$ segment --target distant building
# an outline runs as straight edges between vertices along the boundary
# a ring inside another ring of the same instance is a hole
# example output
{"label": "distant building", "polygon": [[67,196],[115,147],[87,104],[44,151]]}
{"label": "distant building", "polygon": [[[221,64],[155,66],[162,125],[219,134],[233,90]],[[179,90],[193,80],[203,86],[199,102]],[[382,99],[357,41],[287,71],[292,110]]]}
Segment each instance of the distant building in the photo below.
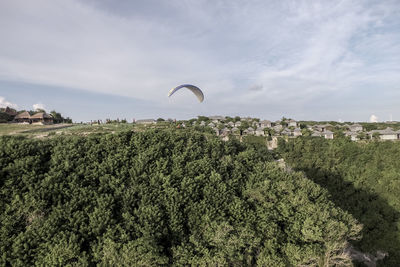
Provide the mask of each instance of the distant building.
{"label": "distant building", "polygon": [[265,136],[264,130],[265,129],[260,127],[255,130],[255,135],[258,136]]}
{"label": "distant building", "polygon": [[240,119],[242,120],[240,121],[250,121],[254,120],[250,117],[245,117]]}
{"label": "distant building", "polygon": [[289,120],[288,122],[288,126],[291,127],[297,127],[298,125],[297,121],[293,120]]}
{"label": "distant building", "polygon": [[260,122],[260,127],[265,128],[271,128],[272,126],[272,125],[271,121],[267,120],[264,120]]}
{"label": "distant building", "polygon": [[239,128],[235,127],[234,126],[231,130],[232,134],[238,135],[239,133],[240,135],[240,131]]}
{"label": "distant building", "polygon": [[350,131],[355,132],[363,131],[363,129],[362,125],[358,124],[352,124],[354,125],[350,125],[348,126]]}
{"label": "distant building", "polygon": [[213,121],[214,120],[220,121],[221,120],[225,120],[225,117],[223,116],[210,116],[209,119]]}
{"label": "distant building", "polygon": [[372,135],[375,133],[379,133],[379,138],[382,140],[399,140],[400,138],[400,131],[394,131],[392,128],[388,127],[384,130],[373,130],[367,133],[372,137]]}
{"label": "distant building", "polygon": [[283,128],[284,127],[280,124],[275,124],[277,125],[273,126],[273,129],[277,132],[281,131]]}
{"label": "distant building", "polygon": [[31,116],[30,117],[31,122],[35,124],[53,124],[53,117],[50,115],[46,113],[42,112],[38,113],[37,113]]}
{"label": "distant building", "polygon": [[23,112],[19,114],[18,114],[14,117],[14,121],[18,123],[31,123],[30,114],[26,111],[24,112]]}
{"label": "distant building", "polygon": [[146,125],[155,124],[157,123],[157,121],[153,119],[144,119],[140,120],[136,120],[137,125],[138,124],[142,124]]}
{"label": "distant building", "polygon": [[281,132],[281,135],[292,136],[292,131],[291,133],[290,129],[286,128]]}
{"label": "distant building", "polygon": [[236,121],[238,122],[235,122],[234,126],[236,127],[240,127],[241,125],[241,121]]}
{"label": "distant building", "polygon": [[316,125],[315,124],[314,129],[316,129],[317,131],[324,132],[328,130],[328,127],[332,127],[332,125],[330,124],[327,124],[323,125]]}
{"label": "distant building", "polygon": [[296,136],[301,136],[302,134],[301,129],[300,128],[296,128],[295,130],[294,128],[293,135],[293,136],[298,137]]}
{"label": "distant building", "polygon": [[322,134],[324,135],[325,139],[333,139],[334,137],[334,136],[333,132],[332,132],[328,130],[326,132],[325,130]]}
{"label": "distant building", "polygon": [[360,133],[349,131],[347,132],[345,132],[345,136],[349,136],[350,137],[352,141],[357,141],[359,140],[358,135]]}
{"label": "distant building", "polygon": [[228,136],[231,132],[232,131],[227,128],[225,128],[221,130],[220,133],[221,136]]}

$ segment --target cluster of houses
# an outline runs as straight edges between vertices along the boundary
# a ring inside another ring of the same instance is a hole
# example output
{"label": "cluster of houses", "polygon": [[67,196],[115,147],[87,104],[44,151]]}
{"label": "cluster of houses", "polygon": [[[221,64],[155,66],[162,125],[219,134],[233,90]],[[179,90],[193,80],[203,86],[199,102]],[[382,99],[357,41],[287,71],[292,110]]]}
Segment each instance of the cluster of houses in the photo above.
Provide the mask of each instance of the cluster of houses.
{"label": "cluster of houses", "polygon": [[5,113],[13,118],[12,122],[26,124],[53,124],[53,118],[51,115],[44,112],[39,112],[32,115],[31,115],[26,111],[23,112],[18,114],[15,110],[8,107],[7,107],[0,111]]}
{"label": "cluster of houses", "polygon": [[[235,135],[242,136],[251,135],[260,136],[283,137],[294,138],[306,134],[313,137],[322,137],[326,139],[334,139],[334,131],[340,130],[345,135],[350,137],[352,141],[357,141],[361,139],[400,140],[400,130],[396,131],[389,127],[383,130],[379,130],[365,131],[362,125],[357,123],[353,124],[338,124],[334,126],[330,124],[302,125],[302,130],[300,127],[300,123],[292,119],[272,122],[268,120],[264,120],[260,121],[252,118],[241,118],[240,121],[232,122],[234,121],[224,122],[225,117],[221,116],[212,116],[207,124],[204,120],[200,122],[194,121],[193,125],[207,126],[212,128],[219,137],[220,135],[223,139],[227,139],[229,135]],[[245,123],[250,126],[246,128],[241,127]]]}
{"label": "cluster of houses", "polygon": [[[301,127],[298,121],[291,119],[285,119],[276,121],[262,120],[249,117],[232,119],[221,116],[212,116],[178,123],[178,128],[184,128],[188,126],[210,127],[218,137],[219,136],[224,140],[228,140],[230,136],[250,136],[248,135],[270,137],[274,140],[279,137],[294,138],[304,135],[315,137],[322,137],[326,139],[334,139],[335,135],[340,132],[346,136],[350,137],[354,141],[365,139],[400,140],[400,130],[396,131],[389,127],[383,130],[378,130],[366,131],[363,126],[357,123],[353,124],[345,124],[337,123],[334,125],[328,124],[302,123]],[[137,120],[133,119],[134,123],[142,125],[156,125],[160,120],[148,119]],[[177,120],[169,119],[165,122],[176,123]]]}

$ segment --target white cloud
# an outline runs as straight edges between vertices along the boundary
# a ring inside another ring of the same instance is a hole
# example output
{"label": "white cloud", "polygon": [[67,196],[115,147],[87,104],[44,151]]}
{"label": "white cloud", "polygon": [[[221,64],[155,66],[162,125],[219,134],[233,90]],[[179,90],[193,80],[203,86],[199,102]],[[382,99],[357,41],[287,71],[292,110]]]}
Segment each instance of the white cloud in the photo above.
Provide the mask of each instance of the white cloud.
{"label": "white cloud", "polygon": [[[157,1],[157,8],[152,7],[156,3],[120,2],[95,1],[93,5],[85,1],[61,1],[41,0],[33,2],[17,0],[0,3],[0,79],[74,88],[139,98],[164,103],[166,94],[170,88],[183,83],[193,83],[205,90],[207,110],[217,110],[237,109],[245,113],[257,105],[268,109],[271,98],[280,112],[286,111],[288,104],[293,109],[312,106],[318,99],[329,98],[331,94],[362,93],[366,85],[376,91],[398,91],[400,64],[400,36],[396,26],[396,12],[400,6],[398,1],[265,1],[189,1],[171,0],[167,4]],[[177,95],[176,100],[189,110],[192,105]]]}
{"label": "white cloud", "polygon": [[375,123],[378,122],[378,117],[375,115],[371,115],[369,120],[371,123]]}
{"label": "white cloud", "polygon": [[39,110],[37,109],[45,110],[46,109],[44,104],[38,103],[37,104],[33,104],[33,110]]}
{"label": "white cloud", "polygon": [[0,107],[2,108],[11,107],[9,108],[14,108],[14,109],[18,108],[18,105],[15,104],[8,101],[6,101],[6,99],[4,97],[0,96]]}

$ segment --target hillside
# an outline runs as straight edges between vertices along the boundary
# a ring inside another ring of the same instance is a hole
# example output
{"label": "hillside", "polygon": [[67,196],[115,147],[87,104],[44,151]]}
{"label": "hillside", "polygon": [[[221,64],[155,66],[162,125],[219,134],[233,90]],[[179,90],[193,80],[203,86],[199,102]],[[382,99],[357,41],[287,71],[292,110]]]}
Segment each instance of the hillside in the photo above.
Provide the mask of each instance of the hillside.
{"label": "hillside", "polygon": [[322,138],[307,138],[303,137],[279,143],[279,150],[281,155],[292,168],[303,172],[312,180],[328,190],[332,201],[338,206],[352,214],[363,226],[362,234],[363,238],[354,244],[364,251],[376,255],[378,251],[388,253],[388,257],[381,262],[381,266],[399,266],[400,260],[400,199],[399,195],[400,189],[400,142],[382,141],[372,141],[365,143],[356,143],[344,138],[340,138],[333,140],[326,140]]}
{"label": "hillside", "polygon": [[349,213],[337,207],[329,200],[327,191],[298,172],[288,173],[281,170],[266,149],[233,141],[224,142],[215,137],[187,130],[148,130],[137,134],[129,131],[112,134],[94,134],[86,137],[78,136],[57,136],[47,139],[29,139],[25,137],[7,136],[0,137],[0,247],[1,254],[0,265],[57,265],[84,266],[98,264],[104,266],[140,265],[144,266],[165,265],[183,266],[192,265],[212,266],[221,265],[297,266],[309,264],[351,264],[343,251],[347,246],[347,242],[358,238],[361,227]]}

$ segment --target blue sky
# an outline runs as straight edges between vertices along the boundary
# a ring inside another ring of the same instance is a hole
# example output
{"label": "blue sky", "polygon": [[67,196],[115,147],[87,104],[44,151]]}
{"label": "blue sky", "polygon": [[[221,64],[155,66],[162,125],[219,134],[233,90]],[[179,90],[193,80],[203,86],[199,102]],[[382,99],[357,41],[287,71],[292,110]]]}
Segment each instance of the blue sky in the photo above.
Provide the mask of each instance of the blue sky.
{"label": "blue sky", "polygon": [[[148,1],[107,0],[95,1],[64,0],[12,1],[0,0],[0,106],[11,105],[23,109],[42,107],[49,111],[55,109],[77,121],[111,118],[190,118],[199,115],[236,115],[275,119],[283,116],[298,119],[359,121],[368,121],[372,113],[381,121],[400,118],[400,0],[363,1],[217,1],[194,0]],[[192,83],[202,88],[206,100],[200,104],[190,92],[180,91],[170,98],[166,95],[171,88],[184,83]]]}

